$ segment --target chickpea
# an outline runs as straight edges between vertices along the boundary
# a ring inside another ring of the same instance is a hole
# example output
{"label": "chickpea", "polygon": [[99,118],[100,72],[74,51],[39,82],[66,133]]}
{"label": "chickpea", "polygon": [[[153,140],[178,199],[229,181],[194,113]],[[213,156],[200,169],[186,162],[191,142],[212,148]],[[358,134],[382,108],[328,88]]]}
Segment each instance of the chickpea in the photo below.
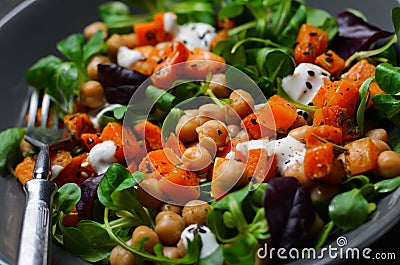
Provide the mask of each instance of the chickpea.
{"label": "chickpea", "polygon": [[177,247],[173,247],[165,246],[163,248],[163,255],[169,258],[181,258],[180,252],[178,248]]}
{"label": "chickpea", "polygon": [[188,168],[189,169],[197,172],[200,174],[206,173],[208,169],[213,161],[213,160],[210,154],[206,148],[199,146],[192,146],[194,147],[187,148],[182,155],[182,161]]}
{"label": "chickpea", "polygon": [[234,188],[238,188],[244,185],[244,184],[247,179],[247,175],[245,169],[245,165],[241,162],[232,159],[228,159],[222,161],[218,167],[214,167],[213,180],[211,186],[211,191],[215,197],[214,191],[222,190],[222,191],[226,192]]}
{"label": "chickpea", "polygon": [[178,253],[179,253],[181,257],[185,256],[187,252],[187,250],[183,242],[183,239],[180,239],[177,245]]}
{"label": "chickpea", "polygon": [[193,224],[201,224],[205,225],[206,223],[206,219],[207,215],[210,210],[210,206],[207,202],[200,200],[194,200],[187,202],[183,208],[182,212],[182,216],[187,226]]}
{"label": "chickpea", "polygon": [[386,130],[380,128],[378,129],[374,129],[370,130],[365,133],[365,136],[371,138],[371,140],[381,140],[388,144],[389,144],[389,137],[387,132],[386,131]]}
{"label": "chickpea", "polygon": [[242,120],[241,118],[235,110],[229,105],[224,105],[224,117],[225,123],[230,125],[232,124],[236,125],[240,125],[240,124]]}
{"label": "chickpea", "polygon": [[242,130],[237,133],[235,138],[245,141],[248,141],[249,140],[249,136],[246,131],[247,130]]}
{"label": "chickpea", "polygon": [[184,111],[186,115],[193,117],[195,117],[199,115],[199,110],[197,109],[188,109]]}
{"label": "chickpea", "polygon": [[307,187],[311,187],[315,184],[314,180],[310,179],[305,177],[304,168],[304,164],[296,163],[286,168],[283,174],[283,176],[291,176],[297,179],[302,186]]}
{"label": "chickpea", "polygon": [[82,104],[88,107],[93,108],[97,108],[101,106],[106,102],[102,85],[97,81],[92,80],[84,83],[80,88],[80,100]]}
{"label": "chickpea", "polygon": [[[133,254],[126,250],[122,247],[118,245],[112,249],[110,256],[110,261],[111,265],[136,265],[135,259]],[[132,239],[131,239],[127,241],[126,240],[127,245],[132,246]]]}
{"label": "chickpea", "polygon": [[209,103],[211,104],[205,104],[199,107],[199,115],[202,115],[208,117],[212,119],[218,120],[224,122],[224,116],[225,116],[223,108],[220,107],[215,104]]}
{"label": "chickpea", "polygon": [[227,126],[228,132],[229,132],[229,136],[232,138],[236,137],[237,134],[241,131],[241,127],[235,124],[231,124]]}
{"label": "chickpea", "polygon": [[379,154],[376,167],[373,171],[373,173],[379,176],[386,178],[390,178],[395,177],[400,175],[400,154],[393,151],[383,151],[383,152]]}
{"label": "chickpea", "polygon": [[311,198],[314,202],[314,200],[324,201],[328,202],[329,201],[339,192],[339,186],[337,185],[332,185],[331,183],[317,182],[316,181],[316,185],[312,188],[310,192]]}
{"label": "chickpea", "polygon": [[98,65],[101,64],[106,64],[111,62],[109,58],[105,56],[101,55],[94,55],[90,60],[87,66],[86,70],[90,79],[93,80],[98,80]]}
{"label": "chickpea", "polygon": [[382,140],[380,140],[372,139],[373,144],[374,143],[378,150],[378,154],[382,153],[384,151],[390,151],[391,149],[389,145],[385,142]]}
{"label": "chickpea", "polygon": [[231,92],[231,90],[227,87],[227,83],[225,74],[220,73],[216,73],[218,74],[213,75],[210,82],[209,87],[210,89],[216,97],[221,98],[227,98]]}
{"label": "chickpea", "polygon": [[215,141],[210,137],[203,137],[199,143],[197,144],[201,147],[204,148],[210,153],[211,157],[215,157],[217,151],[217,147]]}
{"label": "chickpea", "polygon": [[137,227],[136,227],[132,234],[132,246],[136,246],[141,239],[147,237],[148,239],[144,242],[143,247],[147,252],[155,254],[154,253],[154,246],[159,243],[159,238],[157,234],[154,230],[147,226],[142,225]]}
{"label": "chickpea", "polygon": [[180,118],[176,127],[176,134],[179,138],[181,140],[185,142],[189,142],[197,140],[198,135],[196,131],[196,127],[200,126],[200,121],[194,116],[185,115]]}
{"label": "chickpea", "polygon": [[252,113],[255,103],[253,98],[250,93],[246,91],[241,89],[233,90],[229,97],[232,101],[229,105],[241,118],[243,118],[249,114]]}
{"label": "chickpea", "polygon": [[169,204],[163,204],[161,207],[161,211],[171,211],[177,213],[179,215],[180,215],[182,211],[182,207],[177,205]]}
{"label": "chickpea", "polygon": [[34,150],[34,146],[27,142],[26,140],[22,139],[19,146],[21,152],[23,156],[23,157],[27,157],[29,155],[32,150]]}
{"label": "chickpea", "polygon": [[106,44],[106,51],[108,55],[112,62],[116,62],[117,54],[120,47],[124,45],[121,35],[117,34],[113,34],[107,39]]}
{"label": "chickpea", "polygon": [[304,126],[308,124],[306,120],[302,115],[298,115],[292,126],[292,129],[298,128]]}
{"label": "chickpea", "polygon": [[309,130],[313,127],[306,125],[294,129],[289,132],[288,135],[294,138],[303,143],[305,143],[306,139],[306,135]]}
{"label": "chickpea", "polygon": [[154,178],[147,178],[142,181],[138,187],[137,191],[137,195],[138,199],[143,206],[152,210],[156,210],[160,208],[161,207],[163,203],[162,201],[164,197],[164,193],[160,190],[158,180]]}
{"label": "chickpea", "polygon": [[221,122],[216,120],[211,120],[206,122],[200,126],[196,128],[196,131],[198,135],[199,142],[201,142],[203,138],[208,137],[212,138],[215,142],[217,148],[223,147],[225,146],[228,139],[228,131],[224,123]]}
{"label": "chickpea", "polygon": [[183,218],[175,212],[169,211],[163,211],[158,213],[155,220],[156,224],[155,228],[155,232],[158,234],[159,238],[163,244],[170,246],[176,244],[179,240],[182,232],[185,228],[185,222]]}
{"label": "chickpea", "polygon": [[132,34],[125,34],[121,35],[122,41],[123,41],[123,45],[129,48],[130,49],[132,49],[138,46],[138,41],[137,37],[135,33],[130,33]]}
{"label": "chickpea", "polygon": [[104,22],[98,21],[96,21],[88,25],[84,28],[83,33],[86,39],[90,39],[97,31],[102,30],[105,39],[107,36],[107,31],[108,31],[107,27]]}
{"label": "chickpea", "polygon": [[117,55],[118,51],[121,46],[125,46],[131,49],[135,48],[138,44],[137,38],[135,34],[128,34],[124,35],[114,34],[107,39],[106,44],[106,51],[112,62],[116,62]]}

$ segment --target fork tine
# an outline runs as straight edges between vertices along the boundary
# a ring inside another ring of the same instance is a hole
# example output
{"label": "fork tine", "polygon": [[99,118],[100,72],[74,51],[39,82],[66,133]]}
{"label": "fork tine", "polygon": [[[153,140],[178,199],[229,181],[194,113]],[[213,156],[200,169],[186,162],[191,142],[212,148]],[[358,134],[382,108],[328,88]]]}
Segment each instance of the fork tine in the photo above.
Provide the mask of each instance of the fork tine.
{"label": "fork tine", "polygon": [[31,96],[29,104],[29,117],[27,125],[27,127],[34,127],[35,125],[37,109],[38,109],[39,95],[39,91],[36,89],[34,89]]}
{"label": "fork tine", "polygon": [[54,111],[53,118],[53,128],[58,128],[58,119],[59,119],[58,115],[56,111]]}
{"label": "fork tine", "polygon": [[41,112],[41,127],[46,127],[50,110],[50,97],[48,94],[44,94],[42,101]]}

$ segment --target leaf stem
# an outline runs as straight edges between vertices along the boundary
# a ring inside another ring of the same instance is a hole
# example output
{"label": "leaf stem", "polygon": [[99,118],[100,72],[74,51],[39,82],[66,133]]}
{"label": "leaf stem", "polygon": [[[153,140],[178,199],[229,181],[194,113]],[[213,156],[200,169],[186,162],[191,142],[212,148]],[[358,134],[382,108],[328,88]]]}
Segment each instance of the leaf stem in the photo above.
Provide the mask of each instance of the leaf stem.
{"label": "leaf stem", "polygon": [[104,215],[104,222],[105,228],[111,239],[119,245],[128,251],[147,260],[158,262],[162,264],[193,264],[197,262],[197,257],[185,256],[183,257],[178,259],[174,258],[172,259],[167,257],[159,256],[152,255],[134,247],[131,247],[128,245],[119,237],[113,232],[112,228],[108,219],[109,212],[109,208],[105,206]]}
{"label": "leaf stem", "polygon": [[272,40],[259,38],[254,37],[250,37],[242,40],[238,42],[232,47],[231,52],[232,54],[235,53],[238,48],[245,43],[250,41],[255,42],[263,43],[268,46],[271,46],[276,48],[280,48],[285,50],[288,48],[283,46],[271,41]]}
{"label": "leaf stem", "polygon": [[236,35],[242,31],[250,29],[255,27],[256,23],[255,21],[252,21],[248,22],[236,27],[229,30],[228,31],[228,36],[231,37],[235,35]]}
{"label": "leaf stem", "polygon": [[379,54],[391,47],[391,46],[397,42],[397,36],[395,33],[392,38],[383,46],[377,49],[367,51],[363,51],[357,52],[355,53],[346,60],[345,64],[345,68],[349,67],[352,63],[355,60],[359,60],[374,56]]}
{"label": "leaf stem", "polygon": [[[333,144],[333,148],[339,151],[344,152],[348,150],[348,149],[342,146],[335,144]],[[313,133],[310,135],[312,136],[318,140],[324,143],[330,142],[329,141],[325,139],[320,137],[317,135]]]}

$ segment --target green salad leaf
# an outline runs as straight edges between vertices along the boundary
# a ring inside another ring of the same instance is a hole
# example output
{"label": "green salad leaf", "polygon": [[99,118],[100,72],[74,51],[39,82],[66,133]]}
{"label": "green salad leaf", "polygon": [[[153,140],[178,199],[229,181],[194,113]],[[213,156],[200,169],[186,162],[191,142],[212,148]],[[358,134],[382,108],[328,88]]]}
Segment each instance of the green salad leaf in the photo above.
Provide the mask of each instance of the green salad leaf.
{"label": "green salad leaf", "polygon": [[376,104],[378,111],[385,117],[389,120],[398,128],[400,128],[400,67],[395,67],[390,64],[386,63],[382,63],[377,66],[376,71],[375,78],[377,83],[381,89],[387,92],[387,94],[379,94],[372,97],[372,101]]}
{"label": "green salad leaf", "polygon": [[359,226],[365,222],[370,212],[369,211],[368,201],[364,197],[361,192],[361,189],[354,188],[352,190],[339,194],[334,197],[330,203],[329,208],[329,216],[335,225],[346,231],[353,229]]}
{"label": "green salad leaf", "polygon": [[25,128],[10,128],[0,132],[0,150],[2,150],[1,154],[0,155],[0,171],[4,170],[6,168],[9,156],[14,152],[19,149],[19,145],[25,134],[26,130]]}
{"label": "green salad leaf", "polygon": [[81,197],[81,191],[78,185],[74,183],[66,183],[58,189],[55,195],[53,200],[55,207],[55,211],[64,212],[62,213],[68,214],[76,205],[80,199]]}

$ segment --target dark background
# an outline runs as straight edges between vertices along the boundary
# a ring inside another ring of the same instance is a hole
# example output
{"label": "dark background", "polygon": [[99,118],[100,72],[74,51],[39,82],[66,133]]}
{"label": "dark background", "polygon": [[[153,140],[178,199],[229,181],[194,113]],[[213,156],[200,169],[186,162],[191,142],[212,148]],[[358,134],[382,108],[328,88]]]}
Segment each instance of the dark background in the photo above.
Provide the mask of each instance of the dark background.
{"label": "dark background", "polygon": [[[389,31],[393,30],[389,13],[389,7],[398,4],[396,1],[390,0],[377,0],[372,7],[367,2],[369,1],[361,0],[308,0],[307,2],[312,6],[327,9],[329,9],[332,15],[334,15],[345,7],[357,9],[364,13],[369,20],[370,23],[377,25]],[[400,222],[388,233],[382,237],[374,244],[370,247],[374,253],[380,252],[385,253],[396,253],[396,260],[384,263],[374,261],[368,262],[365,260],[356,262],[355,259],[345,264],[400,264],[400,246],[399,242],[400,236]],[[22,107],[13,101],[6,98],[0,98],[0,111],[7,115],[2,115],[0,122],[0,130],[13,126],[19,115],[18,110]],[[11,10],[19,4],[22,0],[0,0],[0,19],[7,15]],[[26,95],[18,95],[21,103]],[[1,61],[0,64],[7,64],[11,62]],[[2,91],[10,88],[0,87]],[[4,42],[8,40],[0,39],[0,42]],[[382,8],[375,8],[381,4]],[[10,91],[11,98],[12,97],[16,96],[11,93]]]}

